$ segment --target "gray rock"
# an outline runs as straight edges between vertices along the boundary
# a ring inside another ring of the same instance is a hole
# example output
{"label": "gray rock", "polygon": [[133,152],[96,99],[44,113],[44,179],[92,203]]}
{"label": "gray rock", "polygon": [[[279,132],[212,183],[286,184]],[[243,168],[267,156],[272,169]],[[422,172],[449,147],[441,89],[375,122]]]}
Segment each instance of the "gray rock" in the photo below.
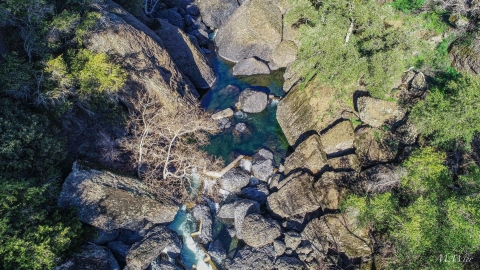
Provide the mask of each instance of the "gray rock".
{"label": "gray rock", "polygon": [[226,108],[228,109],[225,109],[212,115],[212,119],[216,120],[220,120],[220,119],[232,117],[234,114],[233,110],[230,108]]}
{"label": "gray rock", "polygon": [[226,258],[226,251],[221,242],[219,241],[221,240],[215,240],[210,246],[208,250],[209,255],[211,256],[214,262],[220,265],[221,265]]}
{"label": "gray rock", "polygon": [[237,63],[236,63],[232,70],[232,74],[235,76],[247,76],[265,74],[270,74],[270,70],[267,64],[255,58],[248,58],[246,59],[241,60]]}
{"label": "gray rock", "polygon": [[64,264],[54,269],[56,270],[75,270],[79,269],[92,270],[98,269],[115,270],[121,270],[117,262],[108,248],[95,245],[91,244],[93,245],[88,245],[81,248],[82,251],[78,253],[73,255],[71,259]]}
{"label": "gray rock", "polygon": [[286,249],[286,246],[284,242],[280,240],[275,240],[273,244],[276,256],[276,257],[280,257],[281,256],[285,253]]}
{"label": "gray rock", "polygon": [[334,210],[339,209],[341,203],[347,194],[347,189],[343,187],[348,186],[350,181],[355,179],[355,174],[352,172],[325,172],[321,177],[315,184],[315,189],[317,193],[317,199],[324,210],[327,209]]}
{"label": "gray rock", "polygon": [[356,152],[357,156],[363,167],[374,165],[380,163],[384,163],[389,162],[395,159],[398,151],[398,140],[390,132],[386,132],[382,130],[367,127],[358,129],[355,133],[355,144]]}
{"label": "gray rock", "polygon": [[245,112],[250,113],[258,113],[263,111],[266,107],[268,103],[268,96],[266,93],[258,91],[251,89],[247,89],[243,91],[242,92],[239,97],[240,109]]}
{"label": "gray rock", "polygon": [[[134,179],[118,175],[108,172],[80,168],[78,164],[74,163],[73,170],[64,182],[58,201],[59,207],[76,207],[78,210],[78,215],[83,222],[104,230],[113,230],[121,228],[134,229],[142,229],[146,220],[155,224],[164,223],[173,221],[179,207],[170,206],[166,206],[151,198],[147,191],[147,187],[141,182]],[[137,210],[142,208],[142,212]]]}
{"label": "gray rock", "polygon": [[281,229],[279,224],[275,220],[265,218],[259,214],[251,214],[246,216],[242,224],[242,238],[247,245],[254,247],[261,247],[273,243],[275,239],[281,235]]}
{"label": "gray rock", "polygon": [[288,67],[294,63],[296,59],[298,49],[296,45],[293,41],[283,40],[277,47],[274,51],[272,57],[272,62],[279,68],[283,68]]}
{"label": "gray rock", "polygon": [[131,245],[128,245],[120,241],[111,241],[113,242],[109,242],[107,246],[119,259],[119,261],[124,262],[125,262],[127,256]]}
{"label": "gray rock", "polygon": [[202,226],[201,229],[201,234],[196,238],[197,242],[206,245],[209,243],[213,241],[212,234],[213,236],[213,222],[211,212],[210,213],[210,208],[206,205],[196,205],[193,209],[193,215],[196,221],[199,222],[201,221]]}
{"label": "gray rock", "polygon": [[235,215],[235,207],[234,203],[228,203],[230,204],[225,204],[221,206],[219,212],[217,213],[217,217],[223,219],[234,219]]}
{"label": "gray rock", "polygon": [[234,62],[253,57],[257,57],[265,61],[270,61],[273,52],[281,41],[282,35],[282,15],[279,8],[275,4],[268,1],[258,0],[252,0],[246,2],[240,6],[224,25],[220,28],[216,37],[216,43],[218,47],[218,52],[220,56],[230,61]]}
{"label": "gray rock", "polygon": [[273,154],[271,151],[264,149],[260,149],[259,152],[252,156],[252,172],[255,177],[262,181],[267,182],[269,179],[274,173],[274,167]]}
{"label": "gray rock", "polygon": [[217,94],[220,99],[226,99],[232,97],[232,96],[236,96],[240,94],[240,89],[238,86],[234,85],[229,85],[219,91],[218,92]]}
{"label": "gray rock", "polygon": [[286,175],[288,174],[296,169],[305,169],[313,174],[317,174],[321,172],[326,169],[327,163],[327,159],[326,154],[323,149],[323,147],[320,136],[318,134],[314,134],[298,145],[294,152],[289,156],[286,159],[284,163],[284,172]]}
{"label": "gray rock", "polygon": [[196,38],[201,46],[205,46],[208,45],[209,41],[208,33],[203,29],[197,29],[190,32],[189,33],[196,37]]}
{"label": "gray rock", "polygon": [[281,258],[277,258],[275,264],[277,270],[300,270],[304,269],[304,265],[303,264],[299,259],[292,257],[279,257]]}
{"label": "gray rock", "polygon": [[235,130],[239,132],[240,133],[242,133],[247,132],[248,128],[247,130],[247,125],[244,123],[239,123],[235,126]]}
{"label": "gray rock", "polygon": [[231,128],[232,122],[229,118],[221,118],[223,119],[216,120],[219,128],[222,130],[226,130]]}
{"label": "gray rock", "polygon": [[182,16],[178,13],[178,9],[177,8],[174,8],[170,9],[165,9],[157,11],[155,15],[158,18],[166,20],[171,24],[181,29],[185,29],[185,22]]}
{"label": "gray rock", "polygon": [[286,248],[288,248],[294,250],[298,247],[302,240],[300,234],[294,231],[290,231],[286,233],[285,234],[285,242]]}
{"label": "gray rock", "polygon": [[97,233],[95,237],[91,242],[97,245],[102,245],[106,244],[106,243],[114,240],[118,237],[119,233],[119,230],[103,231],[105,230],[97,229],[96,232]]}
{"label": "gray rock", "polygon": [[376,128],[380,127],[385,124],[388,125],[392,125],[401,120],[405,115],[405,110],[400,106],[397,103],[369,97],[360,97],[357,101],[357,105],[359,113],[360,119],[364,122],[371,126]]}
{"label": "gray rock", "polygon": [[328,159],[328,164],[333,170],[338,171],[360,171],[361,169],[361,165],[356,154],[348,154],[350,155],[346,155],[334,158]]}
{"label": "gray rock", "polygon": [[241,189],[249,184],[250,176],[246,171],[237,168],[233,168],[220,178],[220,182],[221,188],[227,191],[234,193],[241,193]]}
{"label": "gray rock", "polygon": [[205,89],[209,88],[216,82],[216,76],[211,63],[203,54],[200,50],[182,30],[177,27],[170,24],[164,20],[159,20],[161,25],[156,32],[162,39],[166,49],[171,56],[177,67],[188,77],[195,87]]}
{"label": "gray rock", "polygon": [[333,127],[326,131],[321,137],[322,144],[327,155],[328,154],[340,154],[348,150],[353,150],[354,144],[354,130],[351,121],[343,121],[337,124]]}
{"label": "gray rock", "polygon": [[269,195],[267,199],[267,206],[271,212],[283,218],[287,218],[296,215],[303,215],[307,213],[312,212],[321,207],[317,199],[317,195],[314,191],[313,186],[313,177],[306,173],[303,174],[295,173],[284,180],[282,180],[288,182],[276,192]]}
{"label": "gray rock", "polygon": [[240,159],[239,167],[244,170],[248,172],[252,171],[251,170],[252,163],[251,160],[244,158],[241,161]]}
{"label": "gray rock", "polygon": [[154,260],[159,256],[162,251],[169,249],[171,253],[175,253],[179,254],[181,249],[181,244],[176,233],[164,226],[155,226],[149,231],[141,241],[134,244],[131,248],[126,258],[126,262],[129,270],[142,270],[147,268],[151,263]]}
{"label": "gray rock", "polygon": [[128,78],[124,89],[134,90],[141,89],[155,95],[162,104],[172,104],[177,102],[180,96],[188,95],[199,96],[195,88],[188,78],[176,67],[172,58],[165,48],[162,39],[153,31],[117,4],[110,0],[106,0],[93,8],[103,16],[99,19],[102,23],[99,28],[89,34],[84,42],[86,48],[97,53],[107,53],[115,58],[122,59],[121,64],[128,73]]}
{"label": "gray rock", "polygon": [[234,258],[230,261],[227,260],[226,265],[225,264],[226,269],[244,270],[261,269],[274,269],[275,252],[274,252],[272,244],[261,248],[253,248],[247,246],[240,250],[236,253]]}
{"label": "gray rock", "polygon": [[237,201],[234,204],[235,209],[234,212],[234,221],[236,233],[235,234],[238,239],[242,239],[242,225],[245,217],[250,214],[259,213],[260,211],[260,206],[258,202],[246,199],[241,200]]}
{"label": "gray rock", "polygon": [[239,5],[236,0],[197,0],[196,2],[200,10],[201,15],[203,20],[206,25],[212,28],[220,28],[221,25],[225,23],[238,7]]}
{"label": "gray rock", "polygon": [[269,194],[269,192],[268,188],[265,184],[261,184],[254,187],[247,187],[242,189],[242,196],[248,199],[250,199],[256,201],[261,204],[265,203]]}
{"label": "gray rock", "polygon": [[327,255],[328,249],[331,246],[339,252],[345,252],[348,257],[352,258],[368,256],[372,253],[371,244],[367,228],[357,228],[353,221],[354,217],[343,214],[336,214],[334,215],[326,215],[314,220],[310,221],[302,233],[302,239],[310,242],[313,247],[315,258],[319,261]]}
{"label": "gray rock", "polygon": [[419,134],[418,130],[414,124],[409,119],[407,122],[396,129],[395,134],[399,138],[401,143],[408,145],[412,145],[415,144]]}
{"label": "gray rock", "polygon": [[476,36],[471,38],[471,42],[466,42],[462,39],[458,39],[452,46],[449,52],[450,58],[452,61],[452,65],[458,70],[465,71],[470,73],[476,75],[480,74],[480,36],[477,34]]}

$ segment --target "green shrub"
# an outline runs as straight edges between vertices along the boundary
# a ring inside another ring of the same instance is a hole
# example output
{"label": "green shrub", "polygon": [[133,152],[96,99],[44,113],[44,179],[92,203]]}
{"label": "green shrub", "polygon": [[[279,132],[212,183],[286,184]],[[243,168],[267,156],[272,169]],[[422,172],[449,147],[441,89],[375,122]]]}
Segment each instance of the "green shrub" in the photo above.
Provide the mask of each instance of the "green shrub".
{"label": "green shrub", "polygon": [[425,0],[395,0],[392,4],[392,6],[399,10],[400,10],[407,13],[411,11],[417,10],[417,9],[421,8]]}

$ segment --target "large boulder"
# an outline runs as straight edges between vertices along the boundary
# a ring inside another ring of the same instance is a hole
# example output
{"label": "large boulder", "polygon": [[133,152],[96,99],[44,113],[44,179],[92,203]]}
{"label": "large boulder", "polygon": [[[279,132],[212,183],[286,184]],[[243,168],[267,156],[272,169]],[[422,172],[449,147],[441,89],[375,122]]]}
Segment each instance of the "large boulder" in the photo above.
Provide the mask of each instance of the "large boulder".
{"label": "large boulder", "polygon": [[201,234],[195,239],[200,243],[206,245],[211,242],[212,242],[213,238],[213,221],[210,209],[207,205],[196,205],[193,209],[193,215],[195,219],[197,222],[201,222]]}
{"label": "large boulder", "polygon": [[185,22],[182,16],[178,12],[178,8],[172,8],[170,9],[164,9],[157,11],[155,15],[156,17],[157,18],[165,20],[172,25],[173,25],[183,30],[185,29]]}
{"label": "large boulder", "polygon": [[346,155],[334,158],[328,159],[328,163],[329,167],[335,171],[360,171],[361,169],[361,165],[359,160],[356,154],[350,154]]}
{"label": "large boulder", "polygon": [[252,158],[252,166],[251,170],[254,176],[258,179],[265,182],[268,182],[269,178],[274,174],[274,165],[273,154],[271,151],[264,149],[260,149]]}
{"label": "large boulder", "polygon": [[315,131],[320,134],[325,129],[339,119],[348,119],[354,116],[351,108],[341,100],[338,100],[335,96],[335,90],[328,88],[319,86],[315,79],[304,88],[295,87],[279,102],[277,112],[277,119],[290,145],[295,145],[300,137],[310,131]]}
{"label": "large boulder", "polygon": [[242,190],[242,196],[248,199],[250,199],[258,202],[263,205],[266,201],[269,194],[269,192],[268,188],[266,184],[260,184],[254,187],[247,187],[243,189]]}
{"label": "large boulder", "polygon": [[284,163],[284,173],[288,174],[292,171],[299,168],[307,170],[313,174],[318,174],[326,168],[327,162],[327,158],[322,145],[320,137],[318,134],[314,134],[301,143],[290,156],[287,157]]}
{"label": "large boulder", "polygon": [[233,168],[223,175],[220,179],[220,184],[221,188],[227,191],[234,193],[241,193],[241,189],[249,184],[250,178],[250,174],[247,172],[238,168]]}
{"label": "large boulder", "polygon": [[283,40],[277,47],[274,51],[272,57],[272,63],[279,68],[284,68],[288,67],[294,63],[296,59],[297,55],[298,48],[297,47],[293,41]]}
{"label": "large boulder", "polygon": [[300,270],[305,269],[305,268],[302,262],[298,259],[294,257],[288,257],[284,256],[276,259],[275,265],[277,270]]}
{"label": "large boulder", "polygon": [[327,209],[334,210],[339,209],[341,203],[347,194],[347,189],[345,188],[352,179],[354,179],[354,175],[352,173],[342,172],[325,172],[321,177],[315,184],[315,188],[317,192],[318,196],[318,200],[323,210]]}
{"label": "large boulder", "polygon": [[181,247],[181,243],[176,233],[164,226],[155,226],[148,232],[142,240],[134,244],[129,251],[126,260],[127,265],[129,270],[142,270],[147,268],[153,260],[154,261],[165,249],[174,250],[178,253],[180,253]]}
{"label": "large boulder", "polygon": [[240,109],[245,112],[250,113],[258,113],[263,111],[266,107],[268,103],[268,96],[266,93],[252,89],[245,89],[240,95],[239,97]]}
{"label": "large boulder", "polygon": [[106,171],[98,171],[93,169],[83,168],[75,161],[72,171],[64,182],[58,201],[59,207],[73,207],[77,208],[79,217],[83,222],[107,231],[123,228],[135,230],[143,228],[145,222],[148,221],[155,224],[172,222],[179,208],[175,206],[166,206],[151,197],[143,183],[135,179],[117,175]]}
{"label": "large boulder", "polygon": [[237,0],[197,0],[196,3],[199,9],[204,23],[211,28],[220,28],[228,19],[235,11],[239,6]]}
{"label": "large boulder", "polygon": [[258,202],[246,199],[241,200],[237,201],[234,204],[234,221],[236,234],[235,234],[238,239],[242,239],[243,238],[242,233],[242,225],[244,220],[246,216],[250,214],[259,213],[260,211],[260,206]]}
{"label": "large boulder", "polygon": [[179,28],[170,24],[164,20],[159,20],[160,26],[156,32],[161,38],[166,49],[171,56],[177,67],[188,77],[195,87],[204,89],[209,88],[215,83],[216,79],[215,73],[211,64],[207,58],[203,54],[198,47],[194,45],[189,37]]}
{"label": "large boulder", "polygon": [[361,97],[357,99],[357,106],[359,113],[360,119],[367,124],[371,126],[376,128],[380,127],[385,124],[388,125],[392,125],[401,120],[402,120],[406,113],[404,109],[399,105],[397,103],[369,97]]}
{"label": "large boulder", "polygon": [[332,215],[326,215],[314,220],[310,221],[302,232],[302,238],[305,240],[310,242],[313,247],[315,257],[319,262],[328,254],[328,249],[332,249],[338,252],[344,252],[348,257],[352,258],[368,256],[372,253],[371,242],[369,236],[368,229],[364,228],[359,228],[358,229],[351,216],[344,214],[336,214]]}
{"label": "large boulder", "polygon": [[257,57],[265,61],[270,61],[272,57],[273,52],[281,41],[282,37],[282,15],[280,10],[273,2],[262,0],[252,0],[244,3],[236,10],[225,24],[220,28],[216,37],[216,43],[218,47],[218,52],[220,56],[230,61],[235,62],[248,58]]}
{"label": "large boulder", "polygon": [[121,64],[128,73],[128,77],[125,87],[126,91],[133,91],[137,89],[143,89],[157,96],[166,105],[176,103],[180,93],[181,96],[199,96],[194,86],[190,81],[179,69],[166,49],[162,39],[150,29],[130,14],[117,4],[110,0],[106,0],[102,4],[94,5],[102,15],[100,19],[101,23],[96,31],[90,33],[84,43],[88,49],[98,53],[106,53],[113,56],[114,59],[121,59]]}
{"label": "large boulder", "polygon": [[366,167],[380,163],[385,163],[394,160],[397,154],[398,150],[398,141],[391,133],[381,130],[368,127],[358,129],[355,133],[355,143],[356,153],[363,167]]}
{"label": "large boulder", "polygon": [[260,269],[274,269],[275,253],[272,245],[268,245],[260,248],[255,248],[247,246],[243,248],[236,252],[235,257],[231,260],[226,261],[225,269],[245,270]]}
{"label": "large boulder", "polygon": [[113,270],[120,270],[119,264],[115,259],[113,255],[108,248],[100,246],[94,245],[88,245],[81,248],[82,251],[78,253],[73,255],[71,259],[64,264],[54,269],[57,270],[94,270],[98,269]]}
{"label": "large boulder", "polygon": [[119,241],[113,241],[108,243],[108,248],[115,254],[119,261],[125,263],[126,261],[126,257],[131,247],[132,246],[124,243],[125,242]]}
{"label": "large boulder", "polygon": [[313,177],[307,173],[299,174],[301,173],[296,173],[284,180],[287,183],[277,191],[269,196],[267,200],[267,205],[270,211],[283,218],[286,218],[297,215],[303,215],[307,213],[312,212],[318,209],[320,205],[317,199],[317,195],[314,190],[313,185]]}
{"label": "large boulder", "polygon": [[329,129],[323,134],[322,133],[321,139],[324,149],[327,154],[340,154],[348,150],[353,150],[354,144],[354,130],[351,121],[347,121],[343,121],[337,124],[333,127]]}
{"label": "large boulder", "polygon": [[265,218],[259,214],[251,214],[246,216],[242,224],[242,238],[247,245],[254,247],[261,247],[273,243],[275,239],[281,235],[281,229],[279,224],[275,221],[271,219]]}
{"label": "large boulder", "polygon": [[249,58],[241,60],[233,67],[232,72],[233,76],[246,76],[264,74],[270,74],[270,70],[268,66],[263,62],[255,58]]}

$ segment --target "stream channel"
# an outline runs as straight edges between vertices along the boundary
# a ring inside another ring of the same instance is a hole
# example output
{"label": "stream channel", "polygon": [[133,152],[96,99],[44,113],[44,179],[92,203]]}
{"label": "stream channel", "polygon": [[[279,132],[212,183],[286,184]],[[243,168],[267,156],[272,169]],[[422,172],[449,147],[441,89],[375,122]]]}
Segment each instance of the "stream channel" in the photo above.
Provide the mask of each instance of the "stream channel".
{"label": "stream channel", "polygon": [[[240,154],[250,156],[263,147],[269,149],[274,153],[276,167],[285,158],[289,145],[276,119],[276,113],[278,101],[274,99],[269,99],[269,103],[264,111],[254,114],[249,114],[239,111],[230,119],[231,123],[230,127],[215,135],[210,138],[210,144],[203,149],[213,156],[221,157],[227,165]],[[212,53],[210,60],[214,67],[217,77],[217,81],[214,86],[203,95],[201,102],[202,107],[212,113],[228,108],[234,109],[239,96],[242,91],[248,88],[259,90],[279,98],[283,96],[283,70],[273,71],[268,75],[260,75],[244,77],[234,77],[231,71],[233,64],[229,63]],[[182,206],[175,218],[169,227],[180,235],[183,239],[183,246],[180,256],[181,262],[190,270],[194,264],[200,270],[215,269],[203,261],[205,253],[189,234],[198,231],[196,222],[185,206]],[[214,241],[219,239],[229,255],[234,252],[241,245],[237,239],[230,236],[223,223],[215,217],[213,232]],[[247,127],[247,132],[240,134],[234,131],[237,123],[245,123]],[[233,85],[237,87],[226,87]]]}

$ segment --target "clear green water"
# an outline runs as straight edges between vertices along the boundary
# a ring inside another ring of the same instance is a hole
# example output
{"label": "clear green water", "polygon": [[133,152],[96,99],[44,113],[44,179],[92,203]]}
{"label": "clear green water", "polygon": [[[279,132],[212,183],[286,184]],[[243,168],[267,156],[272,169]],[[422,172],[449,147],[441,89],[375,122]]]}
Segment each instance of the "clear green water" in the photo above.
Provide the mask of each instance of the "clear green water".
{"label": "clear green water", "polygon": [[[221,133],[211,137],[210,144],[204,148],[210,154],[221,158],[227,163],[233,161],[235,153],[247,155],[252,155],[261,148],[266,147],[274,152],[277,165],[281,159],[285,157],[289,145],[276,119],[277,102],[272,100],[263,112],[255,114],[246,114],[246,118],[233,116],[232,121],[232,128]],[[213,112],[225,109],[229,107],[233,109],[235,104],[238,100],[238,94],[247,88],[252,88],[260,90],[279,97],[283,95],[283,70],[273,72],[269,75],[253,76],[238,78],[233,76],[231,72],[232,64],[225,61],[217,57],[211,59],[218,77],[216,83],[209,92],[204,95],[201,102],[202,106],[208,111]],[[246,123],[249,131],[247,134],[241,136],[235,135],[232,131],[237,123]],[[239,87],[241,91],[233,95],[221,90],[229,85],[235,85]]]}

